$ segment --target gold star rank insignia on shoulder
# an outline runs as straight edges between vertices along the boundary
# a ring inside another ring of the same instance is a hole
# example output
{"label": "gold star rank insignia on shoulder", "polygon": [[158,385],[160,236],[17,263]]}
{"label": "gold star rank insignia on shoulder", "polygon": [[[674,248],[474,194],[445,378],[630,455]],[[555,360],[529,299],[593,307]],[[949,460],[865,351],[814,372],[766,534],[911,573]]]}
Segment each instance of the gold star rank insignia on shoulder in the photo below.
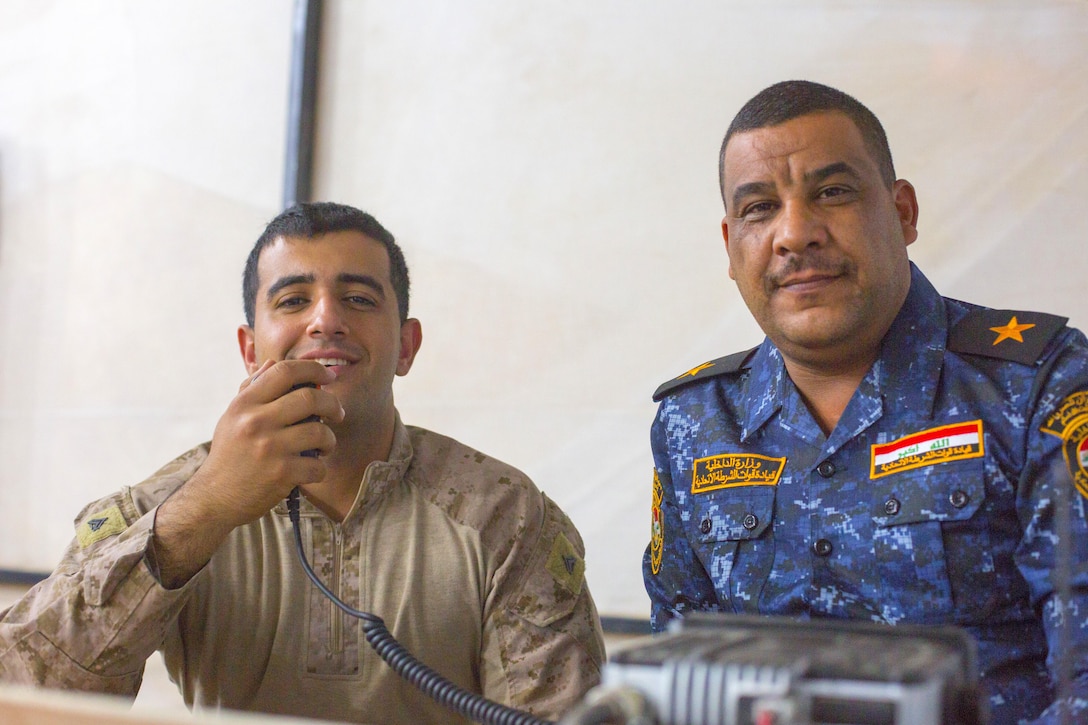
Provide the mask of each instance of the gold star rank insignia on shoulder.
{"label": "gold star rank insignia on shoulder", "polygon": [[998,334],[992,344],[996,346],[1000,343],[1006,340],[1014,340],[1019,343],[1025,343],[1021,333],[1036,326],[1034,323],[1023,324],[1019,324],[1014,314],[1006,325],[998,327],[991,327],[990,330]]}
{"label": "gold star rank insignia on shoulder", "polygon": [[658,403],[664,396],[672,391],[695,381],[717,376],[739,372],[757,348],[743,351],[701,364],[659,386],[653,395],[653,400]]}
{"label": "gold star rank insignia on shoulder", "polygon": [[706,362],[682,374],[678,378],[694,377],[704,370],[708,369],[714,366],[715,362]]}
{"label": "gold star rank insignia on shoulder", "polygon": [[1069,318],[1037,312],[983,309],[973,309],[949,330],[948,349],[953,352],[973,354],[1032,365],[1040,358],[1048,343],[1063,329]]}

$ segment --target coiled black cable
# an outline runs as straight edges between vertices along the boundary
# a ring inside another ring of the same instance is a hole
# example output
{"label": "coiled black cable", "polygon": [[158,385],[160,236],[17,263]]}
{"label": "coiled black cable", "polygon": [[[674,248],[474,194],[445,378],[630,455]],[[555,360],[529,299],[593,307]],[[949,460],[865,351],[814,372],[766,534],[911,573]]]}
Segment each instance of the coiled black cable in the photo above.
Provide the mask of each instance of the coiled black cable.
{"label": "coiled black cable", "polygon": [[338,598],[314,573],[305,555],[301,535],[299,505],[299,490],[296,486],[288,496],[287,505],[294,532],[298,557],[307,576],[319,590],[344,612],[361,620],[365,638],[381,658],[397,673],[440,704],[483,725],[556,725],[550,721],[540,719],[530,714],[494,702],[461,688],[416,659],[409,651],[394,638],[379,616],[354,609]]}

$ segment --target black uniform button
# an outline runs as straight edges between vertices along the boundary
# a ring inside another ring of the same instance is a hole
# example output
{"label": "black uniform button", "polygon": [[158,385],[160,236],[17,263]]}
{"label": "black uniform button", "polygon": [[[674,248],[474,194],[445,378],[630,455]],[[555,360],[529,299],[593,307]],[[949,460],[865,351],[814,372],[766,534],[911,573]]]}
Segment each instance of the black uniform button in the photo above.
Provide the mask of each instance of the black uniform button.
{"label": "black uniform button", "polygon": [[745,529],[750,531],[754,529],[758,526],[758,519],[754,514],[749,513],[744,516],[742,521],[742,525]]}
{"label": "black uniform button", "polygon": [[830,555],[833,549],[833,544],[828,540],[822,538],[813,543],[813,550],[814,554],[819,557],[826,557]]}
{"label": "black uniform button", "polygon": [[957,489],[950,493],[949,497],[949,501],[953,507],[960,509],[966,506],[970,500],[968,494],[961,490]]}
{"label": "black uniform button", "polygon": [[886,500],[884,504],[884,512],[890,516],[894,516],[899,513],[901,506],[900,502],[894,497]]}
{"label": "black uniform button", "polygon": [[836,471],[834,464],[829,461],[825,461],[817,466],[817,473],[821,476],[825,478],[831,477]]}
{"label": "black uniform button", "polygon": [[706,518],[701,521],[700,526],[700,530],[703,534],[707,534],[711,532],[712,526],[712,521],[708,518]]}

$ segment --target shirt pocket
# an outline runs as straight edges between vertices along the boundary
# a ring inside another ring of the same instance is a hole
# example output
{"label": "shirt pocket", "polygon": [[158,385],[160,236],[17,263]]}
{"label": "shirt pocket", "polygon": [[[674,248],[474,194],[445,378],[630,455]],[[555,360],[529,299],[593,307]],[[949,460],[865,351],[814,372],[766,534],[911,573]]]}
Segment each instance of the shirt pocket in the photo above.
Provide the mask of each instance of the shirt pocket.
{"label": "shirt pocket", "polygon": [[980,513],[986,500],[984,459],[980,458],[935,464],[883,477],[873,481],[874,553],[881,573],[886,618],[891,621],[965,623],[975,620],[988,606],[995,578],[989,531],[984,515]]}
{"label": "shirt pocket", "polygon": [[693,496],[690,519],[687,523],[689,540],[712,581],[720,603],[735,612],[755,612],[759,592],[769,576],[774,554],[772,531],[776,486],[761,485],[736,487]]}

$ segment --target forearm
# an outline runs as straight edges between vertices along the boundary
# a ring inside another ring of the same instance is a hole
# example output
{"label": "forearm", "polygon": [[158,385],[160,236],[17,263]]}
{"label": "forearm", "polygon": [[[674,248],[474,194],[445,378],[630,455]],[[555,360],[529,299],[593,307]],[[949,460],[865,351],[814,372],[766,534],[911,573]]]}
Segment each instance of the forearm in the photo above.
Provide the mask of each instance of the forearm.
{"label": "forearm", "polygon": [[199,487],[191,485],[198,480],[196,475],[192,480],[180,488],[159,506],[155,514],[152,537],[149,548],[149,562],[154,574],[163,587],[173,590],[183,586],[205,566],[226,537],[235,526],[234,522],[222,518],[217,511],[209,510],[201,499]]}

